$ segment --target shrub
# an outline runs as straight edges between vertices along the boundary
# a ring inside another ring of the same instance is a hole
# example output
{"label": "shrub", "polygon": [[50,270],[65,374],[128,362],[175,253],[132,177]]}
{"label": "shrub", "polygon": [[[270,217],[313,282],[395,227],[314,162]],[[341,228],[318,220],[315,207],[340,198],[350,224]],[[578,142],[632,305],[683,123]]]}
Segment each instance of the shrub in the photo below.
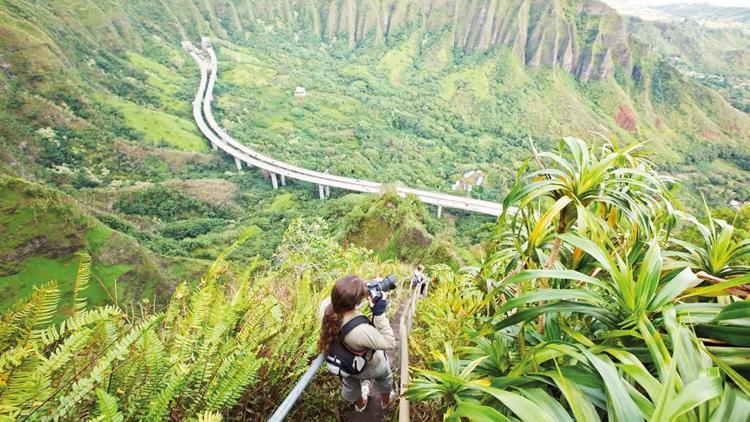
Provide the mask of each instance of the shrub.
{"label": "shrub", "polygon": [[187,238],[193,238],[210,232],[216,229],[227,225],[227,221],[225,220],[214,218],[196,218],[198,219],[193,219],[168,223],[162,231],[162,234],[167,237],[179,240]]}

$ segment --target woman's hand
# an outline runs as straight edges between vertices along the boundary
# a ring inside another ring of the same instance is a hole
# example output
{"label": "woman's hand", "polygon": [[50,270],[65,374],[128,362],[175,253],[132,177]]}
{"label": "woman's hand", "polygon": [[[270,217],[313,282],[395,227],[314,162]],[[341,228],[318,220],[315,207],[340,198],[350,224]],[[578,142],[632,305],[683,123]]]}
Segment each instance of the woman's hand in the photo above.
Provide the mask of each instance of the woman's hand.
{"label": "woman's hand", "polygon": [[368,298],[373,316],[378,316],[384,314],[387,307],[387,299],[384,293],[381,299],[374,303],[373,302],[372,298]]}

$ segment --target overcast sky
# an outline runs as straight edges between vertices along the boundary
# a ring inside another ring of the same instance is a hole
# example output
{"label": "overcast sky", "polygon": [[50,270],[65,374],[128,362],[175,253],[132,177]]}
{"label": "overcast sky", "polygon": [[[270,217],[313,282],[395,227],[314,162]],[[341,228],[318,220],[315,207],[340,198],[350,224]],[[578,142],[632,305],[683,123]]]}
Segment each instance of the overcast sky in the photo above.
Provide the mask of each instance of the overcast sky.
{"label": "overcast sky", "polygon": [[697,1],[685,0],[681,1],[677,0],[629,0],[628,3],[638,4],[647,6],[651,6],[674,3],[710,3],[715,5],[724,6],[735,6],[750,7],[750,0],[707,0]]}

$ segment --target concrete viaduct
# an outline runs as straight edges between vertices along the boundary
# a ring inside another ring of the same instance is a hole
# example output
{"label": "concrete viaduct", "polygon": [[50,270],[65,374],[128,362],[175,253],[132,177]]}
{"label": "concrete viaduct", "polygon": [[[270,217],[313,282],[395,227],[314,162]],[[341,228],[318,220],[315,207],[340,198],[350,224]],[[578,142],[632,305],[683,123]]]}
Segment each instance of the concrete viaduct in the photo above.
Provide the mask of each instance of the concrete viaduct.
{"label": "concrete viaduct", "polygon": [[[217,78],[217,60],[209,38],[201,37],[201,49],[197,49],[188,41],[183,41],[182,47],[189,52],[199,65],[201,77],[200,82],[193,104],[193,117],[202,134],[209,139],[214,150],[220,149],[234,158],[238,170],[242,170],[242,164],[264,170],[269,174],[274,190],[280,185],[285,187],[287,178],[308,182],[317,185],[321,199],[329,196],[331,187],[350,191],[368,193],[379,193],[385,188],[384,184],[353,178],[338,176],[303,168],[271,158],[258,152],[235,140],[220,127],[213,116],[211,106],[214,86]],[[439,217],[443,208],[455,209],[496,216],[501,213],[501,204],[493,202],[400,186],[393,186],[397,193],[402,196],[413,194],[420,198],[424,203],[436,206]]]}

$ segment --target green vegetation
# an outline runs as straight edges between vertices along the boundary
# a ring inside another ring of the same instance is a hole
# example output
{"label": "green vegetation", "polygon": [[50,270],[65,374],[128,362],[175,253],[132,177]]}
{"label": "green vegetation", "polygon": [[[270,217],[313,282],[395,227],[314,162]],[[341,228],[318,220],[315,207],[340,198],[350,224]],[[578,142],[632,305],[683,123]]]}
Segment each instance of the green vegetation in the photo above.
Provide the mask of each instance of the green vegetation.
{"label": "green vegetation", "polygon": [[231,212],[225,205],[216,205],[193,199],[179,192],[159,187],[153,187],[145,190],[136,192],[135,194],[121,197],[114,204],[115,208],[124,213],[158,218],[167,221],[171,221],[197,215],[202,216],[227,219],[231,217]]}
{"label": "green vegetation", "polygon": [[[577,420],[745,419],[750,413],[748,354],[748,297],[747,241],[735,241],[730,226],[709,217],[707,225],[681,212],[670,192],[673,179],[658,174],[636,145],[621,149],[611,143],[590,148],[576,138],[565,138],[556,152],[536,152],[522,167],[504,204],[519,211],[500,216],[484,253],[465,257],[469,265],[457,270],[440,263],[432,266],[433,288],[420,306],[412,343],[412,361],[417,375],[405,393],[428,415],[475,420]],[[195,284],[181,283],[166,302],[121,302],[107,289],[113,304],[97,307],[91,277],[97,265],[84,253],[65,272],[71,293],[62,298],[59,283],[40,284],[2,316],[0,343],[2,416],[74,419],[87,415],[107,420],[134,418],[196,418],[209,412],[232,419],[248,412],[260,418],[267,417],[314,356],[318,305],[336,279],[346,274],[408,274],[409,267],[381,256],[393,251],[388,240],[370,234],[366,239],[380,243],[380,257],[358,246],[342,247],[322,219],[293,219],[268,265],[257,259],[238,265],[227,259],[260,233],[254,229],[241,234]],[[357,196],[341,197],[343,217],[355,227],[406,234],[432,225],[414,198],[386,194],[363,206]],[[329,420],[342,405],[336,379],[321,372],[290,418]],[[295,207],[291,194],[272,201],[275,213]],[[686,240],[696,227],[707,238],[694,244]],[[338,236],[356,236],[358,231],[346,230]],[[692,260],[693,256],[711,257],[710,262]]]}
{"label": "green vegetation", "polygon": [[[92,305],[111,303],[117,285],[117,296],[123,300],[146,298],[164,299],[169,295],[168,286],[187,276],[191,278],[209,264],[203,262],[182,260],[156,255],[145,249],[130,237],[114,231],[86,212],[69,196],[33,183],[6,176],[0,176],[0,254],[0,308],[7,309],[20,297],[28,296],[36,287],[51,280],[61,281],[72,279],[76,271],[76,251],[86,251],[94,257],[91,275],[94,281],[87,292]],[[73,286],[61,283],[59,290],[63,297],[70,297]],[[134,233],[123,230],[119,230],[132,236]]]}
{"label": "green vegetation", "polygon": [[[748,255],[746,240],[732,246],[732,226],[709,219],[708,227],[674,210],[677,205],[669,195],[670,180],[655,172],[650,162],[639,154],[637,145],[622,150],[611,144],[589,149],[582,141],[567,137],[557,153],[536,152],[528,167],[523,167],[504,205],[518,207],[516,214],[505,214],[499,219],[495,246],[477,266],[458,272],[436,267],[437,286],[420,311],[420,324],[412,340],[422,355],[419,374],[406,394],[450,418],[477,420],[701,420],[745,420],[750,414],[750,384],[747,379],[748,333],[748,268],[737,265]],[[697,246],[682,240],[674,224],[697,223],[706,240]],[[438,350],[436,362],[426,353]],[[678,254],[674,246],[694,253]]]}
{"label": "green vegetation", "polygon": [[[750,118],[747,114],[747,34],[738,31],[626,21],[590,1],[423,2],[351,2],[110,0],[0,2],[0,326],[0,419],[209,420],[267,417],[313,357],[318,302],[340,275],[408,274],[413,263],[428,263],[437,282],[421,306],[412,347],[414,367],[421,372],[407,393],[427,415],[484,420],[667,420],[749,419],[747,273],[750,262],[750,205],[738,211],[724,207],[731,201],[750,202]],[[231,158],[212,152],[192,121],[191,107],[200,72],[179,42],[209,35],[219,58],[219,75],[213,104],[217,119],[236,139],[274,157],[311,169],[497,201],[519,212],[495,218],[446,210],[442,219],[413,196],[402,198],[387,189],[377,196],[336,191],[322,202],[315,187],[293,181],[276,191],[256,168],[237,171]],[[340,419],[337,380],[320,373],[291,416],[295,421]],[[471,169],[483,171],[483,183],[468,192],[450,187]],[[291,94],[298,85],[307,88],[304,98]]]}
{"label": "green vegetation", "polygon": [[186,151],[198,151],[202,152],[209,151],[206,142],[195,130],[193,122],[186,118],[181,118],[156,110],[149,109],[134,103],[112,99],[106,100],[109,105],[122,114],[124,125],[140,133],[145,143],[149,145],[159,145]]}
{"label": "green vegetation", "polygon": [[[223,259],[253,234],[246,233],[213,264],[193,288],[186,283],[178,285],[167,304],[158,304],[145,299],[135,306],[126,302],[99,307],[92,306],[90,298],[92,286],[90,258],[85,254],[80,255],[80,263],[66,282],[74,292],[66,298],[61,298],[61,286],[54,282],[41,285],[3,314],[0,324],[0,381],[0,417],[8,419],[28,418],[33,419],[51,418],[69,420],[91,417],[101,420],[148,419],[159,420],[176,416],[187,420],[207,414],[243,415],[248,412],[259,417],[270,414],[293,382],[306,368],[315,351],[318,306],[334,280],[350,272],[365,274],[407,270],[396,263],[372,261],[364,249],[342,248],[321,233],[325,228],[321,221],[307,222],[297,221],[290,226],[274,259],[274,268],[265,270],[253,263],[237,272]],[[314,393],[291,417],[308,420],[313,416],[325,420],[331,418],[340,399]],[[69,309],[68,318],[55,324],[52,317],[62,307]]]}

